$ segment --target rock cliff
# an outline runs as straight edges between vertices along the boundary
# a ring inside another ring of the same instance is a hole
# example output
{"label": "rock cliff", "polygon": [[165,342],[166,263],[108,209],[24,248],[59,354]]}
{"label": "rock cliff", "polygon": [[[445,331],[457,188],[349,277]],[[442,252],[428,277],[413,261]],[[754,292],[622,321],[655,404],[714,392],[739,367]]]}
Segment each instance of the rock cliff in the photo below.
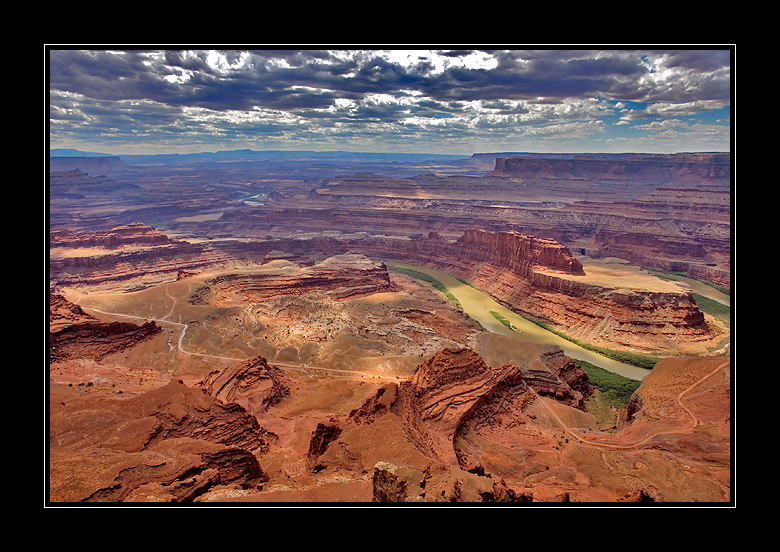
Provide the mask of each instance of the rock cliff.
{"label": "rock cliff", "polygon": [[489,176],[506,176],[528,182],[537,182],[547,180],[563,180],[582,179],[598,182],[621,181],[636,181],[661,185],[691,181],[711,181],[728,182],[730,177],[730,155],[721,153],[684,153],[675,155],[629,154],[619,156],[585,155],[573,155],[569,158],[528,156],[497,157],[494,170]]}
{"label": "rock cliff", "polygon": [[242,303],[254,303],[266,301],[285,295],[301,295],[315,293],[321,293],[333,299],[342,299],[380,292],[394,290],[385,265],[381,263],[375,263],[361,255],[336,255],[309,267],[293,267],[286,265],[276,270],[269,268],[258,274],[247,272],[223,274],[206,280],[205,287],[197,291],[199,300],[204,300],[208,296],[210,302],[220,305],[238,301]]}
{"label": "rock cliff", "polygon": [[168,236],[143,223],[136,222],[130,224],[115,227],[107,231],[90,233],[65,230],[52,230],[49,234],[49,244],[51,248],[64,247],[76,248],[81,247],[100,247],[108,249],[114,249],[125,246],[144,245],[156,245],[174,243]]}
{"label": "rock cliff", "polygon": [[158,334],[163,330],[155,323],[151,321],[140,325],[122,322],[102,322],[86,313],[78,306],[71,303],[58,294],[50,294],[50,305],[49,360],[53,362],[63,361],[72,358],[88,358],[98,360],[108,355],[128,349]]}
{"label": "rock cliff", "polygon": [[587,278],[575,278],[584,275],[581,263],[564,247],[553,240],[536,238],[512,232],[469,231],[455,241],[447,241],[434,236],[409,240],[386,238],[368,238],[362,247],[371,250],[373,256],[390,258],[439,269],[466,280],[515,311],[555,326],[573,338],[637,350],[676,350],[681,344],[712,340],[713,335],[691,293],[686,291],[673,292],[613,287],[588,282]]}
{"label": "rock cliff", "polygon": [[290,393],[289,387],[285,382],[280,369],[273,366],[269,366],[265,358],[258,356],[241,363],[211,373],[198,385],[210,395],[226,404],[235,403],[240,405],[252,413],[263,413]]}
{"label": "rock cliff", "polygon": [[255,487],[267,479],[252,451],[267,448],[270,434],[258,425],[256,419],[237,404],[224,405],[202,392],[174,381],[162,387],[139,396],[127,398],[113,398],[97,395],[76,396],[53,389],[50,406],[50,499],[54,502],[123,502],[142,501],[183,502],[192,501],[216,485],[232,484]]}
{"label": "rock cliff", "polygon": [[593,392],[585,375],[576,369],[557,346],[541,351],[537,360],[545,366],[534,366],[533,362],[519,366],[513,362],[490,368],[474,350],[444,348],[419,365],[411,379],[400,384],[386,384],[361,406],[350,414],[350,422],[357,425],[370,424],[385,416],[394,414],[402,418],[410,441],[419,452],[447,465],[471,469],[467,454],[459,443],[466,433],[490,427],[503,427],[526,423],[524,409],[539,395],[545,395],[583,409],[583,394],[570,386],[565,377],[589,396]]}

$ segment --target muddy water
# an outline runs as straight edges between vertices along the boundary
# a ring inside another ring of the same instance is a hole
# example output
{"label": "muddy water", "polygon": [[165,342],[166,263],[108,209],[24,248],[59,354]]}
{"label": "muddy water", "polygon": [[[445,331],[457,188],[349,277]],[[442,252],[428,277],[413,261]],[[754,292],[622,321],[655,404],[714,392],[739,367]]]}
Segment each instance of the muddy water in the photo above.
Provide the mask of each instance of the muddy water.
{"label": "muddy water", "polygon": [[[472,318],[477,321],[488,331],[510,337],[519,341],[554,344],[560,346],[568,357],[585,361],[610,371],[635,380],[641,380],[650,370],[619,362],[582,348],[534,324],[500,304],[487,294],[464,283],[446,273],[425,267],[390,261],[386,264],[415,270],[433,277],[440,281],[460,303],[464,311]],[[490,311],[497,312],[511,322],[515,330],[508,328],[493,316]]]}

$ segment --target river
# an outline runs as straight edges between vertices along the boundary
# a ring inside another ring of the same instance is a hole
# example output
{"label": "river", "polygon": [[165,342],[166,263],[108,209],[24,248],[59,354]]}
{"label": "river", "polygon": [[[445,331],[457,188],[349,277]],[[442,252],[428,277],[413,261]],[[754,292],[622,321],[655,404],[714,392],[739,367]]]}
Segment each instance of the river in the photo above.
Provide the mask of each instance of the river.
{"label": "river", "polygon": [[[619,362],[578,346],[540,327],[500,304],[487,294],[464,283],[445,272],[425,267],[392,261],[385,261],[390,266],[396,266],[421,272],[439,280],[460,303],[465,313],[478,322],[488,331],[502,335],[524,342],[548,343],[560,346],[570,358],[585,361],[609,371],[634,380],[642,380],[650,370]],[[493,316],[490,311],[497,312],[511,322],[515,330],[508,328]]]}

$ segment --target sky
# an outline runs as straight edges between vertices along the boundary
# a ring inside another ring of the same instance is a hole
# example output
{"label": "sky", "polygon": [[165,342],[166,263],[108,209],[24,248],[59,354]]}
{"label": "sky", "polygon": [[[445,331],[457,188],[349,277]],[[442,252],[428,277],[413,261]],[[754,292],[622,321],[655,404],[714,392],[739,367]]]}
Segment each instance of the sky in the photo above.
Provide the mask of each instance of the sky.
{"label": "sky", "polygon": [[232,47],[228,49],[80,49],[70,46],[46,45],[50,147],[116,154],[187,153],[244,149],[471,154],[497,152],[632,152],[663,153],[731,150],[732,45],[673,50],[576,47],[572,49],[411,49],[402,46],[391,50],[350,49],[266,50]]}

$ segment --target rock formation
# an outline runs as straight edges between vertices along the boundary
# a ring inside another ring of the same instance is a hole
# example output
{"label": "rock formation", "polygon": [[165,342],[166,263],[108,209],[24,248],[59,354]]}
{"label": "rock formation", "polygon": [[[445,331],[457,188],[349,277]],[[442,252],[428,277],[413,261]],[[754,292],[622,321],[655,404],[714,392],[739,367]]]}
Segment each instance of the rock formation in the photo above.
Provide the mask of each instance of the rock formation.
{"label": "rock formation", "polygon": [[520,179],[524,182],[535,182],[549,180],[583,180],[597,182],[624,181],[636,181],[661,185],[685,182],[714,182],[728,183],[730,176],[730,168],[729,155],[721,153],[683,153],[674,155],[630,154],[616,156],[602,155],[572,155],[568,157],[540,156],[528,156],[496,157],[494,170],[489,176],[504,176]]}
{"label": "rock formation", "polygon": [[204,393],[174,381],[162,387],[139,396],[126,398],[107,398],[96,395],[77,396],[53,390],[50,407],[50,499],[57,502],[132,501],[158,501],[173,502],[192,501],[215,485],[231,484],[255,487],[267,479],[252,451],[267,449],[271,435],[257,424],[257,420],[237,404],[223,405]]}
{"label": "rock formation", "polygon": [[218,304],[234,301],[246,303],[256,303],[266,301],[284,295],[301,295],[315,293],[322,293],[333,299],[341,299],[385,291],[390,291],[394,289],[384,264],[378,264],[361,255],[336,255],[310,267],[301,268],[285,266],[276,271],[266,270],[258,274],[247,272],[220,275],[205,281],[207,289],[202,289],[197,292],[201,301],[207,294],[211,303]]}
{"label": "rock formation", "polygon": [[130,224],[116,227],[104,232],[89,233],[66,230],[55,230],[49,233],[49,244],[50,248],[65,247],[73,248],[84,247],[97,247],[112,249],[129,246],[145,246],[175,243],[175,240],[171,240],[168,236],[143,223],[136,222]]}
{"label": "rock formation", "polygon": [[407,240],[384,238],[369,238],[365,246],[373,249],[373,255],[402,260],[439,269],[466,280],[518,313],[532,317],[562,329],[567,335],[585,341],[635,349],[675,351],[680,343],[711,340],[714,336],[689,291],[670,292],[612,287],[588,282],[587,278],[576,278],[583,275],[582,266],[566,248],[552,240],[535,238],[512,232],[469,231],[453,242],[432,237]]}
{"label": "rock formation", "polygon": [[[356,425],[371,424],[381,417],[391,413],[401,417],[410,440],[420,453],[443,464],[468,469],[472,468],[466,454],[456,442],[467,432],[498,426],[507,427],[527,423],[523,409],[539,395],[548,395],[582,408],[582,393],[574,390],[553,371],[507,363],[499,367],[489,367],[480,356],[470,349],[443,349],[417,367],[411,380],[397,384],[386,384],[359,408],[352,411],[349,420]],[[558,356],[561,352],[558,347],[545,349],[544,355]],[[586,377],[578,385],[589,394],[593,394]]]}
{"label": "rock formation", "polygon": [[214,371],[203,381],[198,385],[210,395],[226,404],[236,403],[242,406],[251,413],[263,413],[290,393],[289,388],[285,382],[280,370],[273,366],[269,366],[265,358],[258,356],[221,370]]}
{"label": "rock formation", "polygon": [[98,360],[111,354],[128,349],[160,333],[161,329],[155,322],[150,321],[140,325],[123,322],[101,322],[85,312],[78,306],[71,303],[58,294],[50,294],[50,307],[49,358],[50,362],[62,361],[71,358],[89,358]]}

